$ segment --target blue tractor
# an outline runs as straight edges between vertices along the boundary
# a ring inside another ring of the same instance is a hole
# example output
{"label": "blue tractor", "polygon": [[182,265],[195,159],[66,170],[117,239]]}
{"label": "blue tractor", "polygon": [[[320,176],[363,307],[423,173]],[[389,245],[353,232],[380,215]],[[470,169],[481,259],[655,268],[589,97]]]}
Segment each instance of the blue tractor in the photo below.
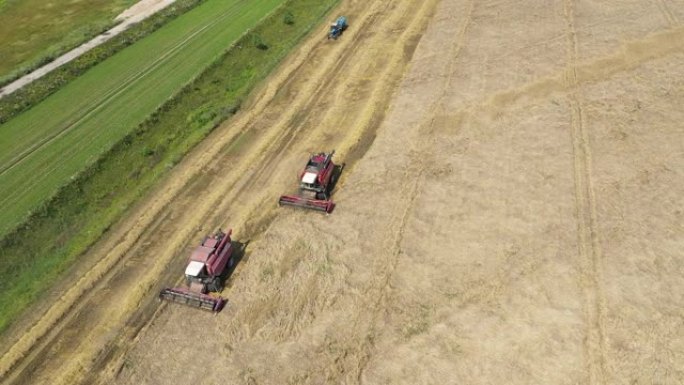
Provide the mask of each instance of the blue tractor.
{"label": "blue tractor", "polygon": [[348,26],[346,17],[345,16],[341,16],[333,23],[332,24],[328,35],[328,39],[337,39]]}

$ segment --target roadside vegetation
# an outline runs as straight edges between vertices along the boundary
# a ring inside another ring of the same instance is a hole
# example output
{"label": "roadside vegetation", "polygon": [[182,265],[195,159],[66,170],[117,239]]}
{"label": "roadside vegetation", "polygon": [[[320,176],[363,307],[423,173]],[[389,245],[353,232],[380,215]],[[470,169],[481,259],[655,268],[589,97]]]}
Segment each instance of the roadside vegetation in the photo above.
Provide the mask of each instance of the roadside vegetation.
{"label": "roadside vegetation", "polygon": [[72,178],[80,173],[142,122],[161,105],[200,74],[243,34],[282,4],[286,0],[208,0],[149,35],[92,68],[38,104],[0,126],[0,237],[20,223]]}
{"label": "roadside vegetation", "polygon": [[0,331],[4,331],[19,315],[96,241],[139,199],[156,183],[162,179],[189,151],[223,121],[239,110],[241,103],[258,82],[264,79],[299,41],[314,27],[325,20],[325,15],[338,0],[289,0],[266,19],[244,36],[232,47],[214,61],[201,75],[164,103],[135,130],[125,135],[100,158],[59,190],[51,199],[32,214],[27,221],[0,240],[0,310]]}
{"label": "roadside vegetation", "polygon": [[116,24],[115,17],[122,11],[136,2],[136,0],[94,0],[72,1],[40,0],[7,0],[0,2],[0,85],[4,85],[36,68],[53,60],[61,54],[96,36]]}
{"label": "roadside vegetation", "polygon": [[4,123],[26,110],[32,107],[94,66],[155,31],[170,21],[183,14],[206,0],[178,0],[171,5],[144,20],[131,26],[123,32],[104,43],[92,49],[75,59],[59,67],[42,77],[33,81],[15,92],[0,98],[0,124]]}

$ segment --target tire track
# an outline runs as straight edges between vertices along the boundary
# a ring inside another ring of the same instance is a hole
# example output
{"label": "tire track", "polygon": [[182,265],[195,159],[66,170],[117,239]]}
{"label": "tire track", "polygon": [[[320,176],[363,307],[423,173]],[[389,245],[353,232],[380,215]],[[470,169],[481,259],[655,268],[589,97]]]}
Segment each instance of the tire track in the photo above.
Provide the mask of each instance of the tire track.
{"label": "tire track", "polygon": [[468,102],[461,108],[450,112],[450,116],[459,117],[466,116],[476,113],[483,113],[494,116],[509,106],[524,98],[530,98],[539,99],[548,98],[554,93],[570,93],[576,86],[594,84],[606,80],[615,75],[623,72],[632,70],[646,62],[658,60],[684,51],[684,27],[680,27],[670,30],[659,32],[645,38],[625,42],[621,48],[612,54],[590,62],[576,63],[572,74],[574,81],[568,81],[568,68],[561,71],[516,87],[497,92],[482,98]]}
{"label": "tire track", "polygon": [[567,86],[570,90],[569,94],[571,114],[571,134],[573,149],[575,191],[580,273],[580,284],[584,297],[584,316],[587,324],[585,348],[585,360],[590,384],[602,384],[606,382],[607,376],[605,365],[606,350],[605,345],[605,309],[603,287],[602,259],[599,237],[597,233],[597,219],[595,198],[591,179],[591,150],[579,93],[577,70],[578,44],[574,21],[574,7],[573,0],[565,0],[564,11],[568,29],[568,67],[566,77]]}
{"label": "tire track", "polygon": [[[424,180],[427,161],[424,150],[431,145],[427,140],[416,141],[408,151],[413,161],[413,167],[407,167],[401,180],[410,180],[414,183],[406,185],[400,195],[405,203],[399,205],[405,209],[393,218],[387,228],[394,229],[389,232],[396,235],[385,249],[389,251],[381,262],[378,282],[367,291],[367,296],[375,296],[375,300],[371,308],[371,320],[369,329],[361,339],[360,351],[354,355],[361,357],[357,370],[356,380],[360,385],[363,381],[363,375],[370,359],[375,340],[376,328],[380,325],[382,316],[387,307],[387,303],[392,291],[391,282],[402,252],[401,245],[408,221],[416,200],[420,192],[419,188]],[[467,10],[465,19],[450,49],[449,62],[442,91],[427,116],[432,117],[427,124],[427,132],[433,132],[437,113],[446,109],[445,100],[453,82],[453,76],[459,53],[465,43],[468,30],[472,21],[475,2],[471,1]],[[436,2],[426,2],[425,9],[430,9],[436,7]],[[423,138],[425,129],[419,129],[419,134]],[[427,10],[422,11],[428,14]]]}
{"label": "tire track", "polygon": [[[269,147],[262,150],[269,155],[260,162],[271,165],[281,158],[284,152],[313,118],[311,115],[305,117],[304,121],[298,121],[297,115],[305,111],[310,111],[319,103],[324,100],[330,89],[334,89],[337,79],[347,77],[347,73],[341,69],[349,62],[356,50],[353,48],[360,46],[363,37],[367,37],[364,33],[374,25],[378,17],[386,12],[391,3],[385,3],[381,9],[376,9],[383,4],[375,3],[372,12],[361,20],[360,28],[355,29],[351,40],[346,41],[337,47],[331,55],[339,55],[340,59],[319,67],[319,72],[312,78],[323,78],[323,81],[313,84],[312,90],[302,91],[309,97],[289,107],[284,118],[280,118],[281,129],[277,130],[279,134],[269,143]],[[262,177],[264,172],[272,171],[270,167],[259,170],[254,177],[243,189],[253,187],[258,179]]]}
{"label": "tire track", "polygon": [[666,0],[654,0],[655,3],[659,10],[670,27],[673,27],[679,24],[677,18],[669,8],[665,1]]}

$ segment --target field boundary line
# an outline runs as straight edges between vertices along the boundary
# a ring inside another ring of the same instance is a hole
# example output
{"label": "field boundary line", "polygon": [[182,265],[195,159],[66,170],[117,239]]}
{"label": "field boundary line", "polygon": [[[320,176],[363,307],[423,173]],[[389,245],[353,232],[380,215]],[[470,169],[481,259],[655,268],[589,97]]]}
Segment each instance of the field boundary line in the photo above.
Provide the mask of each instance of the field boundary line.
{"label": "field boundary line", "polygon": [[539,78],[512,88],[501,90],[479,99],[468,102],[460,108],[450,112],[451,115],[462,115],[476,111],[485,113],[493,116],[504,107],[512,104],[524,98],[532,98],[536,99],[549,98],[554,93],[568,94],[574,87],[587,84],[595,84],[605,80],[616,74],[631,70],[646,62],[657,60],[677,53],[684,52],[684,26],[674,29],[658,32],[644,38],[624,42],[622,46],[611,54],[592,61],[577,62],[573,71],[577,83],[574,86],[572,81],[568,81],[568,67],[547,76]]}

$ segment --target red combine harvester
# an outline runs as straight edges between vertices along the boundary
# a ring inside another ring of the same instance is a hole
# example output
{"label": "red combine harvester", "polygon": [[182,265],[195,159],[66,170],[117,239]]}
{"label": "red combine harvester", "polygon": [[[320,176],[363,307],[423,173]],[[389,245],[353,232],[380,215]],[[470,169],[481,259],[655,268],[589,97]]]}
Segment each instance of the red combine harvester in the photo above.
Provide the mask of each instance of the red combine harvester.
{"label": "red combine harvester", "polygon": [[225,301],[222,297],[208,295],[209,292],[219,292],[223,289],[222,274],[234,264],[233,247],[230,236],[233,230],[224,233],[219,230],[215,235],[205,237],[202,243],[192,253],[185,271],[187,287],[179,288],[166,288],[160,292],[159,297],[162,299],[216,312],[220,311],[225,306]]}
{"label": "red combine harvester", "polygon": [[328,154],[322,152],[311,156],[306,166],[299,176],[300,185],[298,195],[282,195],[279,200],[279,205],[288,205],[321,211],[329,213],[333,210],[334,204],[329,197],[330,191],[334,182],[336,170],[336,166],[331,159],[335,152],[334,150]]}

